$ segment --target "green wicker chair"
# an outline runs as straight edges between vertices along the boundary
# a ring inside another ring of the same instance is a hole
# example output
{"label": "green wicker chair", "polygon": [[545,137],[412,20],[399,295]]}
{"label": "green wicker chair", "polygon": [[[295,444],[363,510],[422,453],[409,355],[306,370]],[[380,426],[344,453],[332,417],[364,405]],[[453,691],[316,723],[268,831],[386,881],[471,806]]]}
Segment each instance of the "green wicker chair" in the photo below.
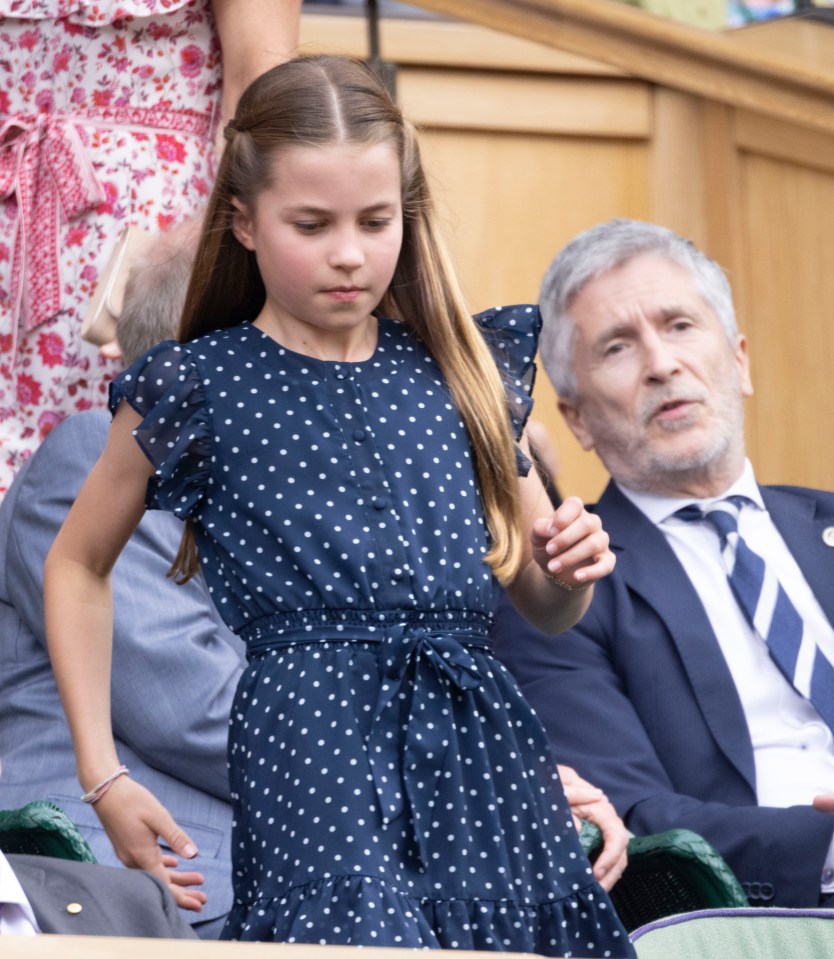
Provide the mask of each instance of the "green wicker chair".
{"label": "green wicker chair", "polygon": [[0,812],[0,850],[7,854],[42,855],[91,863],[97,862],[86,841],[76,826],[57,805],[47,801],[34,801],[19,809]]}
{"label": "green wicker chair", "polygon": [[749,907],[736,909],[710,909],[661,919],[635,930],[630,937],[639,959],[771,959],[829,959],[834,941],[834,909],[789,909],[774,907]]}
{"label": "green wicker chair", "polygon": [[[710,908],[748,906],[747,898],[739,882],[719,853],[702,837],[686,829],[675,829],[662,833],[631,838],[628,845],[628,865],[623,875],[611,890],[611,899],[625,927],[628,932],[655,920],[675,914]],[[596,827],[584,824],[581,843],[592,862],[602,847],[601,835]]]}

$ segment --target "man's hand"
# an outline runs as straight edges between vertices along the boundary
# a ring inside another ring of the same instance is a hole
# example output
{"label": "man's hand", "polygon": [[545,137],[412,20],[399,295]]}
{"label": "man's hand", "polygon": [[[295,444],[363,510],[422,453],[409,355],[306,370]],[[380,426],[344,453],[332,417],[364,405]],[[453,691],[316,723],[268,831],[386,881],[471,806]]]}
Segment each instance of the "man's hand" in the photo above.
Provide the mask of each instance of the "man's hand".
{"label": "man's hand", "polygon": [[[593,866],[594,876],[605,890],[609,891],[621,876],[627,865],[627,847],[629,836],[628,830],[603,792],[583,779],[570,767],[558,765],[557,769],[578,831],[582,829],[582,821],[591,822],[599,828],[603,838],[603,847]],[[834,797],[827,797],[832,799],[832,811],[834,811]]]}

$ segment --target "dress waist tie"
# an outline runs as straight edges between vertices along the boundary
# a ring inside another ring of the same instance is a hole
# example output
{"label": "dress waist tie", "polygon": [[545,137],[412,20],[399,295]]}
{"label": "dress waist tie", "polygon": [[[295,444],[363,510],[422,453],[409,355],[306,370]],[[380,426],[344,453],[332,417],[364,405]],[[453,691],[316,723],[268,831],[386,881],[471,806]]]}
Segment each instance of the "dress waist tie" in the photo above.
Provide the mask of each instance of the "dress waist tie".
{"label": "dress waist tie", "polygon": [[491,650],[488,638],[489,617],[477,614],[462,621],[391,621],[373,631],[341,627],[335,634],[332,627],[285,631],[270,641],[264,636],[254,643],[257,652],[276,647],[320,641],[316,634],[331,641],[356,640],[380,643],[381,685],[366,746],[382,822],[388,824],[410,811],[419,861],[424,867],[428,865],[432,814],[450,745],[454,749],[453,697],[456,692],[467,692],[480,687],[483,678],[469,649]]}
{"label": "dress waist tie", "polygon": [[11,288],[8,292],[12,307],[12,354],[16,354],[18,325],[13,319],[20,316],[24,330],[30,331],[56,314],[60,310],[61,296],[59,229],[62,214],[66,222],[76,219],[105,200],[105,195],[96,175],[79,127],[93,123],[105,127],[136,127],[175,130],[208,137],[212,118],[192,111],[174,111],[158,108],[116,107],[86,110],[72,115],[41,113],[0,118],[0,201],[14,197],[18,204],[11,254]]}

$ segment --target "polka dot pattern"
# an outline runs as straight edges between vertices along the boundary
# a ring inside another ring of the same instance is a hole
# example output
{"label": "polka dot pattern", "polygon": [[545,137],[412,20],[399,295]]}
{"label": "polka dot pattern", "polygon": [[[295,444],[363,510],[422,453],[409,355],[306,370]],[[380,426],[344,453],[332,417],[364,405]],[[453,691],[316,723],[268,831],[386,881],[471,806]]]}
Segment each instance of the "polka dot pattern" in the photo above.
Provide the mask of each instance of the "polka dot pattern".
{"label": "polka dot pattern", "polygon": [[[157,469],[148,491],[148,505],[193,518],[206,580],[222,616],[247,644],[250,658],[232,708],[229,755],[234,812],[233,848],[235,903],[224,935],[247,940],[526,951],[559,956],[624,956],[632,952],[607,897],[593,881],[557,779],[544,733],[507,671],[491,656],[488,635],[494,600],[492,576],[483,561],[487,538],[466,432],[432,356],[398,323],[382,319],[374,356],[362,363],[323,362],[289,352],[246,322],[186,344],[162,343],[122,375],[112,389],[112,408],[124,397],[143,417],[136,438]],[[536,307],[507,307],[478,317],[507,383],[508,404],[517,432],[527,416],[539,319]]]}

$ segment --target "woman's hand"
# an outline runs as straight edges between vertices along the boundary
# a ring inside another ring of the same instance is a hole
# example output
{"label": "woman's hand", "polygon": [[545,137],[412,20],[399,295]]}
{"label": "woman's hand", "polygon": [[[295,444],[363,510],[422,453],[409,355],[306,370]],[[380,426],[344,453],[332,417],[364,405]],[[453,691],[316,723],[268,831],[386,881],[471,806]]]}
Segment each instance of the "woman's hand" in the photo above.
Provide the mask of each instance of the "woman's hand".
{"label": "woman's hand", "polygon": [[[93,806],[121,862],[132,868],[140,868],[156,875],[166,883],[179,907],[199,913],[208,899],[203,891],[192,887],[202,885],[204,878],[199,872],[177,872],[178,856],[189,859],[197,855],[197,847],[186,833],[180,829],[162,804],[144,786],[122,775]],[[177,855],[164,854],[159,844],[159,838]]]}
{"label": "woman's hand", "polygon": [[576,589],[589,586],[612,571],[615,564],[615,558],[609,547],[609,539],[598,516],[587,511],[579,497],[569,496],[551,516],[538,519],[533,523],[531,538],[534,559],[549,578],[568,589]]}
{"label": "woman's hand", "polygon": [[583,779],[570,767],[559,765],[557,767],[562,784],[577,830],[581,831],[583,821],[591,822],[599,828],[603,839],[603,847],[593,865],[594,876],[605,890],[609,891],[622,875],[627,865],[627,847],[629,834],[624,824],[603,792]]}

